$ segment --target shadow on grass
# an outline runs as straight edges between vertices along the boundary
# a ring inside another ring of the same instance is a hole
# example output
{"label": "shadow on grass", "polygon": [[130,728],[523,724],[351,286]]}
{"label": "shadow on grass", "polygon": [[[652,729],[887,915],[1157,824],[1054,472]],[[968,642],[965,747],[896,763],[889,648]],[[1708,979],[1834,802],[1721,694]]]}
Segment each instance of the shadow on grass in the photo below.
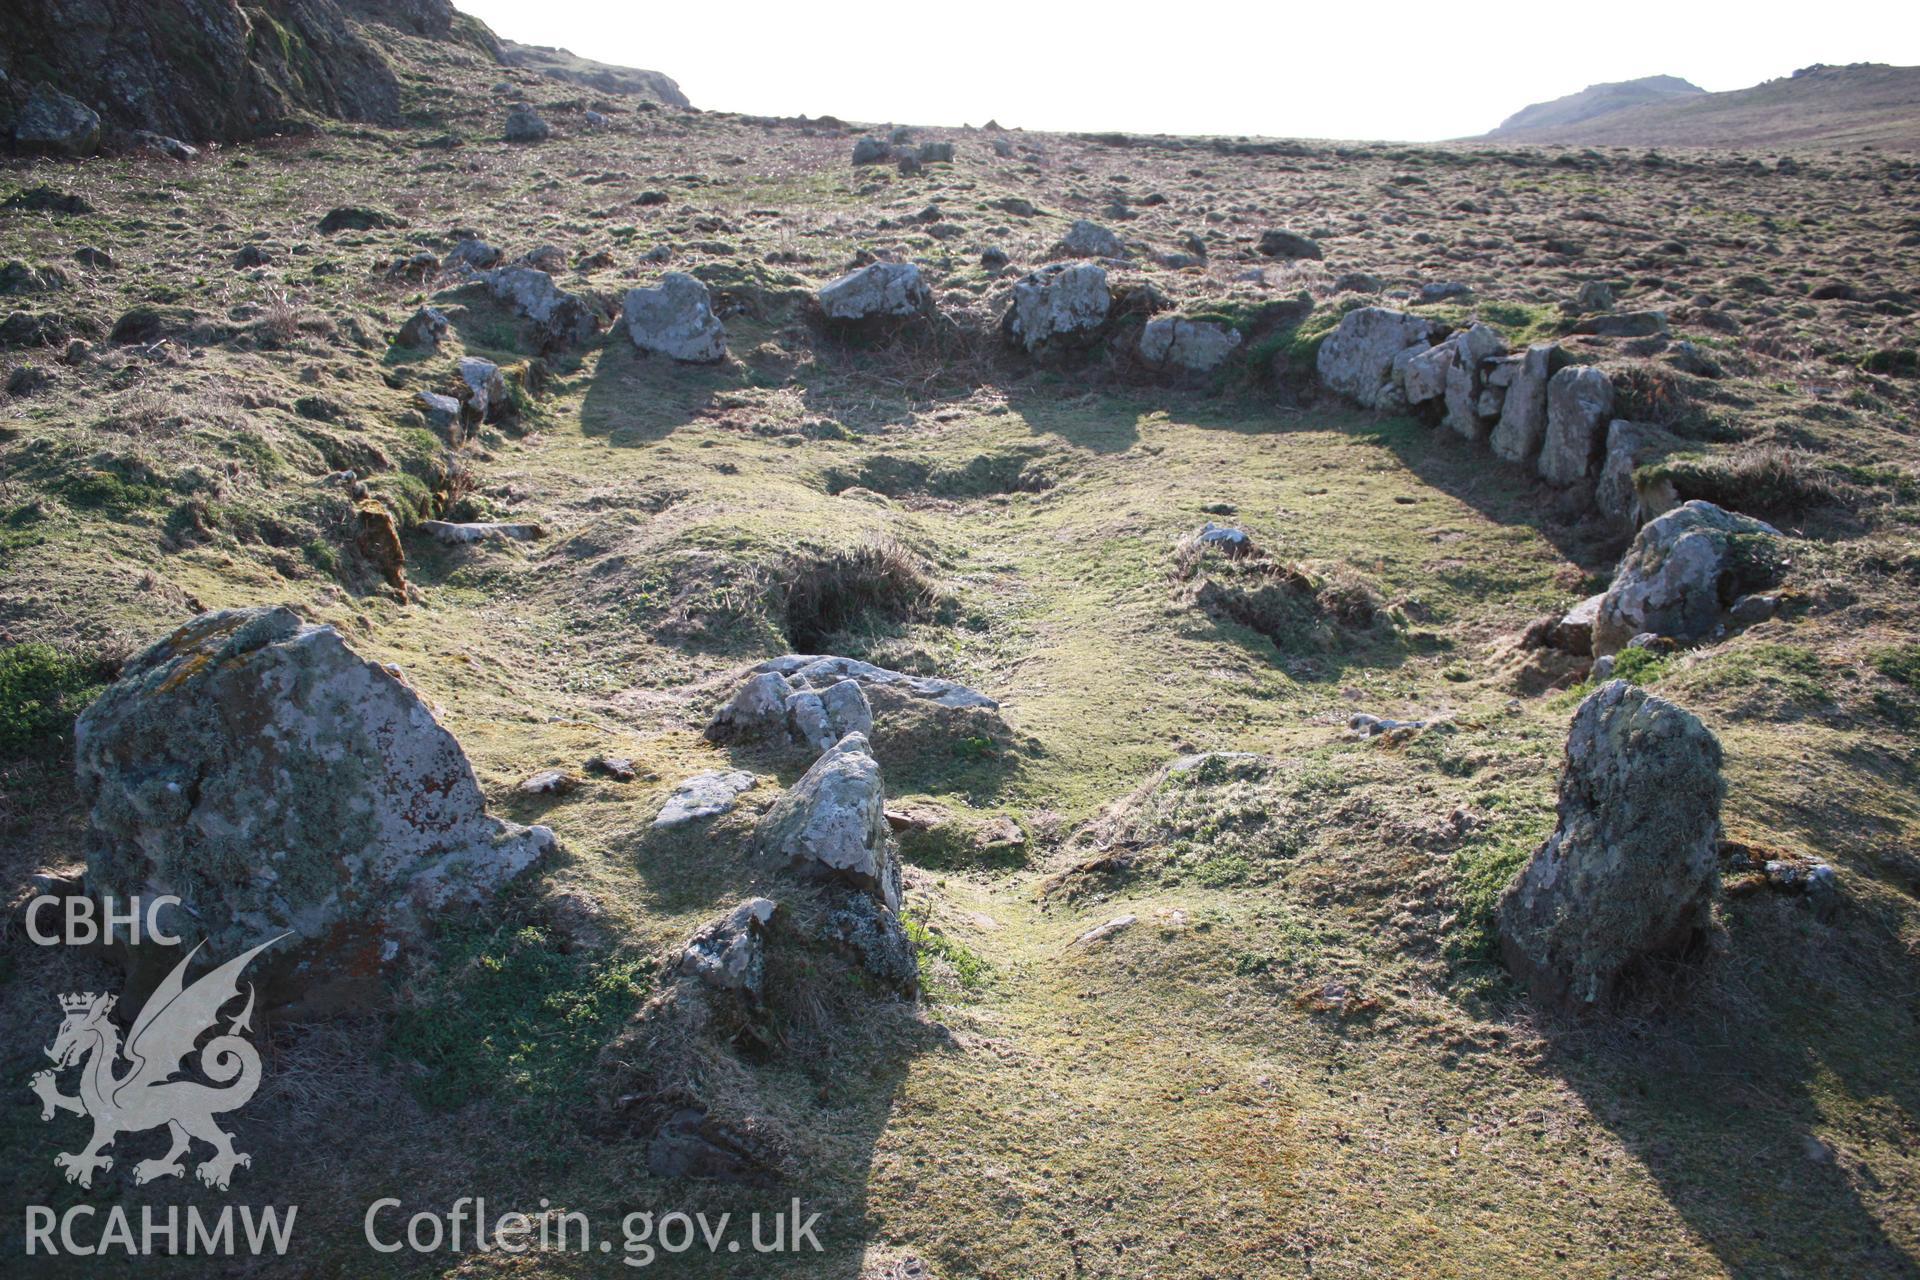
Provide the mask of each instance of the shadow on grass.
{"label": "shadow on grass", "polygon": [[[1920,1059],[1891,1047],[1920,1045],[1920,1020],[1910,971],[1863,919],[1838,920],[1832,928],[1813,921],[1803,899],[1762,898],[1732,904],[1728,951],[1682,1001],[1685,1012],[1668,1020],[1570,1029],[1557,1036],[1549,1063],[1653,1175],[1668,1202],[1733,1275],[1920,1276],[1920,1258],[1895,1240],[1863,1198],[1885,1185],[1874,1166],[1887,1149],[1861,1130],[1894,1126],[1909,1134],[1920,1115]],[[1862,1142],[1836,1149],[1815,1136],[1816,1122],[1828,1133],[1862,1134]]]}

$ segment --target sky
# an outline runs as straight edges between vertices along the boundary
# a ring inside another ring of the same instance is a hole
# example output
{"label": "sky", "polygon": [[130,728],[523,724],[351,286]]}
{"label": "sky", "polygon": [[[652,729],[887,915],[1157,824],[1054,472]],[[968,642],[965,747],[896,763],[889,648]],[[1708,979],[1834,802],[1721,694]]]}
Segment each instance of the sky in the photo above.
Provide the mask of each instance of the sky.
{"label": "sky", "polygon": [[1671,73],[1712,91],[1742,88],[1816,62],[1920,64],[1920,6],[1898,0],[1827,0],[1815,7],[1700,0],[1493,8],[1389,0],[1181,4],[917,3],[835,2],[609,3],[604,0],[454,0],[509,40],[562,47],[594,60],[661,71],[677,81],[696,107],[768,115],[834,115],[850,121],[952,126],[996,121],[1013,128],[1422,141],[1481,134],[1521,107],[1604,82]]}

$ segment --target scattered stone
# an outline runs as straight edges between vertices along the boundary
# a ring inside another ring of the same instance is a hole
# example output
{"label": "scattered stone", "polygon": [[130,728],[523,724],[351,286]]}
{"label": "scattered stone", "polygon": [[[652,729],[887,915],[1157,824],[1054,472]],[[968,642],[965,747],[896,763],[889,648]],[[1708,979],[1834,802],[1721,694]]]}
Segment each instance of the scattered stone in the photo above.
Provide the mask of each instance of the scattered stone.
{"label": "scattered stone", "polygon": [[1456,298],[1472,296],[1473,292],[1471,286],[1458,282],[1431,282],[1421,286],[1418,292],[1419,302],[1426,304],[1438,303]]}
{"label": "scattered stone", "polygon": [[1266,257],[1289,260],[1320,260],[1324,257],[1321,248],[1315,241],[1303,235],[1281,229],[1269,229],[1262,234],[1257,246],[1258,252]]}
{"label": "scattered stone", "polygon": [[890,144],[878,138],[870,137],[861,137],[855,141],[852,153],[852,163],[856,166],[888,163],[893,157],[893,150]]}
{"label": "scattered stone", "polygon": [[1374,737],[1402,730],[1417,731],[1429,727],[1433,722],[1426,720],[1406,721],[1358,713],[1350,717],[1348,725],[1349,731],[1361,737]]}
{"label": "scattered stone", "polygon": [[1598,654],[1614,653],[1640,633],[1650,633],[1683,643],[1701,640],[1711,633],[1724,607],[1744,594],[1776,585],[1786,566],[1778,547],[1779,531],[1754,518],[1729,512],[1705,500],[1691,500],[1642,526],[1619,566],[1594,624],[1594,648]]}
{"label": "scattered stone", "polygon": [[867,737],[850,734],[823,754],[762,819],[755,837],[760,848],[808,874],[844,883],[884,904],[891,911],[898,911],[902,891],[900,866],[891,849],[880,768],[870,752]]}
{"label": "scattered stone", "polygon": [[586,760],[583,766],[588,772],[608,777],[618,782],[631,782],[637,778],[638,774],[631,758],[597,755]]}
{"label": "scattered stone", "polygon": [[1563,488],[1587,480],[1596,470],[1603,453],[1606,425],[1611,420],[1614,400],[1613,382],[1603,371],[1592,367],[1569,367],[1553,375],[1547,386],[1547,425],[1538,463],[1539,474],[1550,483]]}
{"label": "scattered stone", "polygon": [[82,159],[97,151],[101,135],[101,122],[98,114],[81,102],[43,83],[32,89],[14,119],[14,141],[21,150]]}
{"label": "scattered stone", "polygon": [[852,324],[882,320],[900,320],[924,317],[931,312],[933,301],[916,265],[904,263],[875,262],[826,285],[817,292],[817,299],[823,313],[829,320]]}
{"label": "scattered stone", "polygon": [[581,779],[562,769],[550,769],[538,772],[522,781],[517,788],[523,795],[560,797],[571,793],[581,785]]}
{"label": "scattered stone", "polygon": [[1080,344],[1097,335],[1106,323],[1113,304],[1105,270],[1091,263],[1053,264],[1023,278],[1013,286],[1011,305],[1003,320],[1003,329],[1009,339],[1021,345],[1029,354],[1040,355],[1056,347]]}
{"label": "scattered stone", "polygon": [[1236,558],[1252,554],[1256,548],[1251,538],[1243,529],[1233,526],[1223,526],[1208,520],[1195,536],[1197,542],[1219,548],[1230,557]]}
{"label": "scattered stone", "polygon": [[1363,307],[1347,313],[1321,345],[1315,362],[1320,379],[1328,388],[1368,408],[1392,408],[1405,392],[1389,383],[1396,357],[1410,348],[1426,349],[1436,329],[1432,320],[1380,307]]}
{"label": "scattered stone", "polygon": [[179,139],[144,130],[134,130],[128,137],[135,146],[180,162],[190,162],[197,159],[200,153],[198,148]]}
{"label": "scattered stone", "polygon": [[531,105],[523,103],[515,106],[510,110],[506,119],[503,132],[504,140],[515,143],[535,143],[545,141],[551,137],[552,128]]}
{"label": "scattered stone", "polygon": [[1126,914],[1107,921],[1084,932],[1076,937],[1071,945],[1080,946],[1087,946],[1108,940],[1137,923],[1137,917],[1132,914]]}
{"label": "scattered stone", "polygon": [[285,607],[204,613],[140,655],[80,718],[74,733],[79,790],[90,808],[88,887],[123,900],[163,889],[182,898],[185,908],[168,924],[191,941],[205,938],[214,954],[230,956],[275,932],[291,929],[301,942],[285,955],[300,962],[300,982],[376,972],[443,910],[484,900],[554,846],[551,832],[488,818],[478,783],[458,744],[393,667],[358,658],[330,626],[307,624]]}
{"label": "scattered stone", "polygon": [[625,298],[624,313],[629,334],[636,347],[688,363],[713,363],[725,359],[727,350],[724,328],[712,309],[707,286],[691,275],[676,272],[663,275],[657,287],[630,289]]}
{"label": "scattered stone", "polygon": [[462,403],[454,397],[435,392],[422,390],[416,393],[416,404],[426,419],[429,427],[438,432],[451,444],[460,444]]}
{"label": "scattered stone", "polygon": [[1121,259],[1127,256],[1124,245],[1116,233],[1088,220],[1080,219],[1073,222],[1068,231],[1053,249],[1052,256],[1062,257]]}
{"label": "scattered stone", "polygon": [[922,164],[941,163],[951,163],[955,156],[954,144],[950,142],[937,141],[922,144],[918,150],[918,158]]}
{"label": "scattered stone", "polygon": [[540,328],[543,347],[563,349],[585,345],[599,333],[600,318],[584,300],[577,296],[560,290],[546,271],[528,266],[497,268],[486,273],[486,283],[495,297],[509,304]]}
{"label": "scattered stone", "polygon": [[1718,873],[1719,808],[1723,795],[1720,744],[1695,716],[1624,681],[1612,681],[1590,695],[1576,712],[1566,746],[1555,831],[1534,854],[1498,904],[1497,915],[1502,948],[1508,967],[1544,1001],[1579,1008],[1603,1002],[1637,961],[1686,951],[1707,930]]}
{"label": "scattered stone", "polygon": [[1208,321],[1197,321],[1179,317],[1155,317],[1142,328],[1137,350],[1144,361],[1156,367],[1191,374],[1208,373],[1222,365],[1243,342],[1239,331]]}
{"label": "scattered stone", "polygon": [[535,541],[547,536],[544,527],[536,523],[458,522],[427,520],[420,523],[420,530],[442,543],[449,545],[468,545],[491,541]]}
{"label": "scattered stone", "polygon": [[733,811],[740,795],[753,788],[758,781],[754,774],[741,771],[704,771],[677,784],[652,824],[654,829],[669,829],[685,825],[702,818],[721,815]]}
{"label": "scattered stone", "polygon": [[397,339],[399,345],[419,350],[436,350],[442,340],[450,330],[448,318],[435,308],[422,307],[400,327]]}

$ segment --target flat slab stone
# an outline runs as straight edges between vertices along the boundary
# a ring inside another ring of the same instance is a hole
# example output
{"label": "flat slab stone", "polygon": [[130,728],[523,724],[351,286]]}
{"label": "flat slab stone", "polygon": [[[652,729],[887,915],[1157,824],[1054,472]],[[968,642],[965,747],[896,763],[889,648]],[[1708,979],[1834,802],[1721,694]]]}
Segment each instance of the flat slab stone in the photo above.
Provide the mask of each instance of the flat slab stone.
{"label": "flat slab stone", "polygon": [[654,829],[671,829],[704,818],[722,815],[734,809],[740,795],[757,785],[756,775],[742,771],[716,771],[699,773],[678,783],[652,824]]}

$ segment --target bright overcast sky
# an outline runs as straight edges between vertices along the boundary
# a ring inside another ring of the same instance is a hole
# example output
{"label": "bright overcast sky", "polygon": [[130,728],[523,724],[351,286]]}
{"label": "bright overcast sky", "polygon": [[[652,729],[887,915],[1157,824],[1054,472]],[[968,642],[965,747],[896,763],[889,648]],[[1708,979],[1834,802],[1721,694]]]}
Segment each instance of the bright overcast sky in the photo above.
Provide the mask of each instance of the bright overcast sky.
{"label": "bright overcast sky", "polygon": [[854,121],[949,125],[996,120],[1009,127],[1430,141],[1485,132],[1520,107],[1602,82],[1672,73],[1714,92],[1745,87],[1815,62],[1920,63],[1920,6],[1904,0],[1827,0],[1811,8],[1745,3],[1620,0],[1601,6],[1515,5],[1502,8],[1344,0],[1151,4],[948,3],[725,0],[718,4],[580,0],[454,0],[509,40],[562,47],[600,61],[661,71],[675,79],[696,107],[769,115],[830,114]]}

